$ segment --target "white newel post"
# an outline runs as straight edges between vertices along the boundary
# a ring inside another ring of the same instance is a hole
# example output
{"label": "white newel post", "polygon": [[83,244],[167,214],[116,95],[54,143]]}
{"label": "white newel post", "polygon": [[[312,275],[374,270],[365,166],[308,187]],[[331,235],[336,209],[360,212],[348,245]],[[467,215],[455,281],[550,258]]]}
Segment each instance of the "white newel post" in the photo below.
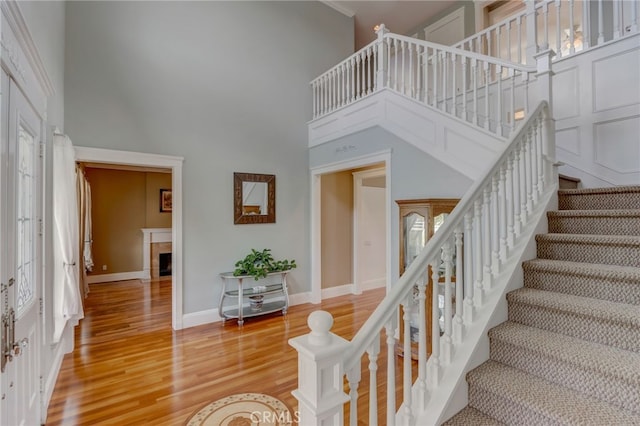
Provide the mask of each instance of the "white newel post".
{"label": "white newel post", "polygon": [[342,425],[344,421],[343,414],[343,405],[349,400],[349,396],[343,392],[344,365],[343,358],[349,344],[348,341],[330,332],[333,322],[331,314],[325,311],[315,311],[309,315],[307,322],[311,330],[309,334],[290,339],[288,343],[298,351],[298,388],[291,393],[298,400],[299,424],[307,426],[317,425],[322,426]]}
{"label": "white newel post", "polygon": [[387,72],[386,67],[388,63],[387,56],[387,49],[385,49],[384,36],[388,31],[383,23],[381,23],[376,31],[377,37],[377,57],[377,64],[376,87],[378,91],[385,87],[386,77]]}

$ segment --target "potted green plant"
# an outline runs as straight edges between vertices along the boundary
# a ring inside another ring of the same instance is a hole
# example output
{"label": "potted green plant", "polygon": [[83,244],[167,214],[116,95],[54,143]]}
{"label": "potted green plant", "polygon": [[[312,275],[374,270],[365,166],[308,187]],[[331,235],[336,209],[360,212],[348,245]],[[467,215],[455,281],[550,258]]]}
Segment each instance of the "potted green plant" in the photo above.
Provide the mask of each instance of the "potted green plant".
{"label": "potted green plant", "polygon": [[271,253],[271,249],[264,249],[260,251],[251,248],[251,252],[243,260],[238,260],[235,264],[234,276],[243,276],[241,275],[253,276],[255,280],[266,277],[268,273],[284,271],[292,269],[297,267],[295,260],[281,260],[275,261]]}

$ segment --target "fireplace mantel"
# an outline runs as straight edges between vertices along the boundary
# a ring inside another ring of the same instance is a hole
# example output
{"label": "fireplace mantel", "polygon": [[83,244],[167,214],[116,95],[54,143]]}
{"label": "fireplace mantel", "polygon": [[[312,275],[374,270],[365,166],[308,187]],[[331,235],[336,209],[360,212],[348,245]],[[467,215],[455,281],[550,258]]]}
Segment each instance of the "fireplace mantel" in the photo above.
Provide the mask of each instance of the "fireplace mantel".
{"label": "fireplace mantel", "polygon": [[172,228],[142,228],[143,236],[143,279],[151,279],[151,244],[156,243],[172,243]]}

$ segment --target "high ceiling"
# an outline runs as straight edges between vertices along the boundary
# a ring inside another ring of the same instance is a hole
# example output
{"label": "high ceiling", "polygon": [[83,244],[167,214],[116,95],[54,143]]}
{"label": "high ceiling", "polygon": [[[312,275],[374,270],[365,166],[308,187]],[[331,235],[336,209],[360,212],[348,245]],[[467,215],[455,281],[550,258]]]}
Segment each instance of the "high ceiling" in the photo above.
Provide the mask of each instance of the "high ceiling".
{"label": "high ceiling", "polygon": [[357,50],[375,39],[374,26],[383,22],[391,32],[398,34],[406,34],[425,22],[431,17],[450,7],[457,0],[414,0],[368,1],[364,0],[346,1],[327,0],[323,2],[348,16],[353,16],[355,23],[355,45]]}

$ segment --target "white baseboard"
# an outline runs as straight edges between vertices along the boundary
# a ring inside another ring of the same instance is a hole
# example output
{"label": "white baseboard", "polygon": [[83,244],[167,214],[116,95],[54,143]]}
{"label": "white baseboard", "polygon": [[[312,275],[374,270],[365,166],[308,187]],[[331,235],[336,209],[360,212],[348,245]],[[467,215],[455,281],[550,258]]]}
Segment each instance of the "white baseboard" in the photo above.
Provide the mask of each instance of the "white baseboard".
{"label": "white baseboard", "polygon": [[87,283],[92,284],[97,283],[119,281],[126,280],[141,279],[145,279],[145,271],[133,271],[131,272],[127,272],[107,274],[93,275],[87,275]]}
{"label": "white baseboard", "polygon": [[350,294],[354,294],[354,284],[346,284],[344,285],[338,286],[322,289],[321,296],[322,300],[330,298],[342,296]]}
{"label": "white baseboard", "polygon": [[361,284],[360,289],[361,291],[365,291],[380,288],[382,287],[386,287],[386,279],[385,277],[381,277],[379,278],[365,281]]}
{"label": "white baseboard", "polygon": [[48,372],[46,372],[42,392],[42,412],[42,424],[46,424],[47,411],[63,361],[64,355],[73,351],[74,347],[74,327],[69,323],[67,323],[60,340],[53,350],[51,365]]}

